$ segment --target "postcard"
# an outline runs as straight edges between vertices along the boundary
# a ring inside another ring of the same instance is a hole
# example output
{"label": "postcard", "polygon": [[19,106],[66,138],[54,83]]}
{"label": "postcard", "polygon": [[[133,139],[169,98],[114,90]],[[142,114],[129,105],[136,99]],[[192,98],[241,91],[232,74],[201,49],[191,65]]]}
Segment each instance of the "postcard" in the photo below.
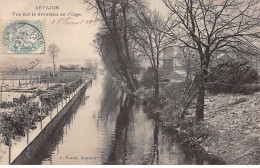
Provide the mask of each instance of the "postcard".
{"label": "postcard", "polygon": [[255,0],[246,1],[238,0],[85,0],[0,0],[0,165],[193,165],[243,165],[247,164],[256,165],[260,164],[260,100],[260,57],[260,2]]}

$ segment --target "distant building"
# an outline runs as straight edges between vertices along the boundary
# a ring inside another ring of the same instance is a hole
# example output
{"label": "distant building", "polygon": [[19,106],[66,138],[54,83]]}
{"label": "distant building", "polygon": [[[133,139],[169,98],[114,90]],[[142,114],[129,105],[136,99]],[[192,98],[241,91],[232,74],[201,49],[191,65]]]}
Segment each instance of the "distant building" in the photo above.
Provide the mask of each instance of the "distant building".
{"label": "distant building", "polygon": [[79,78],[84,79],[90,70],[87,68],[82,67],[73,65],[74,66],[66,66],[60,65],[60,75],[59,75],[61,80],[66,82],[68,81],[72,81]]}
{"label": "distant building", "polygon": [[174,52],[173,49],[166,49],[164,50],[163,51],[163,59],[162,63],[163,61],[161,72],[162,70],[162,74],[161,74],[163,79],[167,79],[171,78],[171,76],[173,71],[173,67],[174,55],[173,57]]}
{"label": "distant building", "polygon": [[173,79],[177,80],[182,79],[185,74],[185,73],[183,70],[183,66],[181,60],[181,55],[179,52],[176,54],[174,54],[174,50],[173,48],[170,48],[163,50],[163,53],[162,66],[159,72],[159,77],[161,81],[164,80],[169,79],[169,80]]}
{"label": "distant building", "polygon": [[60,71],[68,71],[75,70],[79,70],[82,68],[80,66],[74,65],[70,66],[66,66],[60,65]]}

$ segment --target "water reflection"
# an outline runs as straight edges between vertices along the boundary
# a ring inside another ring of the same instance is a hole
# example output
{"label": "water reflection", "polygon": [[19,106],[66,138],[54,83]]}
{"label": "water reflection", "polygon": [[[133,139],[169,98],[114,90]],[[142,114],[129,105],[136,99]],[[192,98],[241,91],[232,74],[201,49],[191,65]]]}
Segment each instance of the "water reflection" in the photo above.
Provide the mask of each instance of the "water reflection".
{"label": "water reflection", "polygon": [[131,120],[131,118],[130,114],[132,114],[134,107],[135,103],[134,99],[130,98],[130,97],[128,94],[124,100],[124,93],[122,93],[120,99],[122,99],[118,102],[120,102],[119,106],[120,108],[119,113],[117,117],[116,123],[115,134],[115,138],[112,143],[112,147],[110,150],[108,158],[108,164],[125,164],[126,160],[127,148],[128,129],[130,128],[128,128],[130,124],[129,123]]}
{"label": "water reflection", "polygon": [[159,162],[159,149],[158,151],[159,142],[158,144],[159,140],[158,142],[159,136],[159,128],[158,124],[155,124],[154,127],[154,142],[152,147],[151,156],[151,164],[157,164],[158,166]]}
{"label": "water reflection", "polygon": [[134,100],[133,97],[122,92],[119,87],[114,87],[113,82],[109,76],[97,76],[97,78],[93,83],[92,87],[87,90],[85,95],[81,100],[80,105],[73,111],[71,115],[68,115],[54,132],[50,138],[46,143],[37,157],[30,160],[30,164],[207,164],[208,162],[195,151],[186,150],[181,144],[181,140],[174,133],[166,131],[158,125],[156,121],[149,119],[143,111],[143,107]]}

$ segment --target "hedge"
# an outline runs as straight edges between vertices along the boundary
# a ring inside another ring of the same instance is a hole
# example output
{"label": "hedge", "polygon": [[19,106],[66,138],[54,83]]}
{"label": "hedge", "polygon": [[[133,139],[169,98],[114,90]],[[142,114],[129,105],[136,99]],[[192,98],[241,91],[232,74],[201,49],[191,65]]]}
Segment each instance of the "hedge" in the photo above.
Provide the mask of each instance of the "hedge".
{"label": "hedge", "polygon": [[211,93],[230,92],[235,92],[240,91],[242,86],[243,87],[246,83],[247,84],[253,83],[259,81],[259,75],[257,71],[247,63],[234,62],[228,61],[229,62],[222,63],[210,69],[210,73],[208,77],[208,83],[207,87],[209,92]]}

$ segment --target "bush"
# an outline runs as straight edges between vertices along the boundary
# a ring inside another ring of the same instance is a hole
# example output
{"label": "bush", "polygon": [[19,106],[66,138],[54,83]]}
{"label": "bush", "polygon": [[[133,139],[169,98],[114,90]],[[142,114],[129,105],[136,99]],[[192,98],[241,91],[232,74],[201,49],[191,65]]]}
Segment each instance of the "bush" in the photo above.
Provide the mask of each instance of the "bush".
{"label": "bush", "polygon": [[166,96],[167,97],[172,100],[178,100],[183,92],[185,88],[186,84],[187,83],[181,82],[174,82],[176,83],[172,83],[166,86],[163,90],[163,92]]}
{"label": "bush", "polygon": [[207,87],[209,92],[211,93],[230,92],[240,92],[243,87],[244,84],[247,84],[252,83],[256,81],[259,81],[259,75],[257,71],[246,63],[233,62],[229,61],[224,63],[223,63],[211,68],[211,72],[208,77],[208,83]]}
{"label": "bush", "polygon": [[260,90],[260,83],[253,83],[251,84],[244,84],[237,88],[235,88],[234,92],[239,93],[245,94],[247,95],[252,94],[256,92],[259,92]]}
{"label": "bush", "polygon": [[178,104],[179,103],[177,103],[173,101],[170,103],[161,110],[160,120],[163,121],[164,126],[175,128],[179,126],[179,124],[182,119],[182,111]]}
{"label": "bush", "polygon": [[42,104],[43,107],[45,107],[45,111],[47,108],[47,112],[46,110],[45,113],[48,114],[48,110],[51,110],[63,99],[63,94],[65,93],[67,95],[71,94],[72,92],[76,90],[77,86],[78,88],[82,82],[81,78],[80,80],[79,78],[78,80],[71,82],[65,84],[63,88],[62,84],[60,87],[53,87],[52,90],[49,90],[45,93],[41,95],[40,96],[40,100]]}
{"label": "bush", "polygon": [[21,105],[25,103],[31,99],[35,97],[36,97],[36,95],[28,96],[24,95],[26,94],[20,94],[22,95],[18,98],[13,98],[13,101],[11,102],[1,102],[0,104],[0,108],[10,108]]}
{"label": "bush", "polygon": [[14,107],[14,103],[12,102],[6,102],[4,101],[0,103],[0,108],[4,108],[4,109],[12,107]]}
{"label": "bush", "polygon": [[35,95],[39,96],[44,93],[45,93],[45,91],[41,89],[36,89],[34,92]]}
{"label": "bush", "polygon": [[13,139],[16,135],[20,136],[24,136],[27,130],[31,128],[35,128],[36,127],[35,124],[36,118],[38,114],[36,114],[40,111],[38,103],[32,102],[29,101],[15,108],[13,112],[5,112],[1,113],[1,117],[0,128],[6,145],[8,145],[9,137],[10,134]]}
{"label": "bush", "polygon": [[13,102],[15,106],[18,106],[23,104],[27,102],[27,101],[31,99],[31,97],[29,96],[27,96],[23,94],[18,98],[13,98]]}

